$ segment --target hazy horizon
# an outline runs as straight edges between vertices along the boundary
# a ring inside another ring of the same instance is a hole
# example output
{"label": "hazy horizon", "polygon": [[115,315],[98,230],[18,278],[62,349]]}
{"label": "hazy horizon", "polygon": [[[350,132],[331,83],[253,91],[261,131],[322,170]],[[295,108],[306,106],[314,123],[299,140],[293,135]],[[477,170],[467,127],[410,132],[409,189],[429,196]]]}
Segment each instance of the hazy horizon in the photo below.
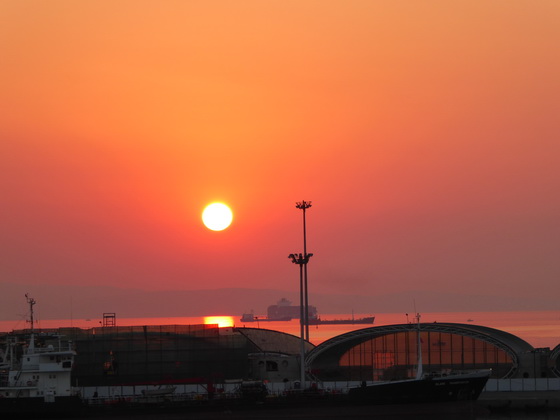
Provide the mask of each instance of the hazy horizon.
{"label": "hazy horizon", "polygon": [[[28,306],[25,297],[26,292],[38,302],[35,306],[36,315],[42,319],[101,318],[104,312],[115,312],[119,318],[187,317],[219,315],[239,315],[253,311],[257,315],[266,315],[268,306],[273,305],[282,298],[290,299],[293,305],[299,305],[299,291],[271,289],[252,289],[236,288],[204,289],[184,291],[146,291],[113,287],[69,286],[9,284],[0,284],[0,294],[3,311],[0,315],[0,320],[26,319],[24,314],[28,314]],[[368,296],[353,294],[331,294],[311,293],[309,303],[317,307],[319,315],[332,314],[352,314],[375,315],[379,313],[450,312],[490,312],[560,310],[560,306],[554,298],[537,300],[524,298],[512,299],[506,296],[473,295],[465,291],[454,293],[434,293],[418,290],[411,290],[398,293]]]}

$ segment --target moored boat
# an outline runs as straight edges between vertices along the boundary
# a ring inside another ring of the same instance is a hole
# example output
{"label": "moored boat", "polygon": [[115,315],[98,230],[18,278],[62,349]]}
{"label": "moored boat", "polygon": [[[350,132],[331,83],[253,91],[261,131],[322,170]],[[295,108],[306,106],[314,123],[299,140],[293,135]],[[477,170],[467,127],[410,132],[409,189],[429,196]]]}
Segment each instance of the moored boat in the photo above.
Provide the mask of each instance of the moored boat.
{"label": "moored boat", "polygon": [[423,374],[422,350],[420,335],[420,314],[417,314],[417,356],[418,360],[416,378],[368,384],[364,382],[362,386],[349,389],[349,396],[351,400],[363,403],[373,404],[432,403],[477,400],[491,374],[491,369],[468,372],[447,372]]}
{"label": "moored boat", "polygon": [[31,310],[31,333],[29,343],[18,361],[16,354],[17,343],[13,340],[8,342],[8,347],[5,353],[6,360],[1,373],[0,386],[0,412],[4,414],[54,414],[78,412],[82,406],[81,398],[71,387],[71,373],[76,353],[70,348],[66,349],[56,348],[52,345],[44,347],[36,347],[33,320],[33,307],[35,300],[26,295],[27,300]]}
{"label": "moored boat", "polygon": [[454,373],[447,375],[426,375],[419,379],[412,379],[377,383],[349,389],[349,396],[352,400],[364,403],[377,404],[428,403],[473,400],[477,400],[491,374],[490,369],[476,372],[460,373]]}

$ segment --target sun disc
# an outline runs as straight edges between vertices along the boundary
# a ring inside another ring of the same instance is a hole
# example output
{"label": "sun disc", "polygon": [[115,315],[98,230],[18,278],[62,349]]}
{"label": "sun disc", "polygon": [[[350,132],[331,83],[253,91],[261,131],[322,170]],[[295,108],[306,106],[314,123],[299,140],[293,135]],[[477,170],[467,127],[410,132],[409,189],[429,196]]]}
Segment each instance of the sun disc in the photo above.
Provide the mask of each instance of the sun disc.
{"label": "sun disc", "polygon": [[222,203],[212,203],[205,208],[202,214],[202,219],[205,226],[209,229],[215,231],[220,231],[225,229],[230,226],[233,219],[233,215],[231,209],[226,205]]}

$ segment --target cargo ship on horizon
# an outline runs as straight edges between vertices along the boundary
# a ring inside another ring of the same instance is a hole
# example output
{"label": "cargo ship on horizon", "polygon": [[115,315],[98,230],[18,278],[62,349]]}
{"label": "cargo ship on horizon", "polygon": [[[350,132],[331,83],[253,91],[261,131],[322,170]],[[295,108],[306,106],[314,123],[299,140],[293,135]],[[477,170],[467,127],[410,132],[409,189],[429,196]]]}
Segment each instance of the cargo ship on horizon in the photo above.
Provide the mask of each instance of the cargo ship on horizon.
{"label": "cargo ship on horizon", "polygon": [[310,325],[333,325],[356,324],[373,324],[376,316],[368,316],[370,317],[355,318],[353,317],[349,319],[322,319],[319,317],[315,319],[310,319],[309,322]]}
{"label": "cargo ship on horizon", "polygon": [[[278,301],[276,305],[270,305],[267,309],[267,316],[263,317],[255,316],[253,312],[243,313],[240,319],[241,322],[254,322],[285,321],[289,321],[300,318],[300,306],[292,305],[292,302],[285,298],[283,298]],[[317,310],[315,306],[310,305],[308,311],[309,325],[332,325],[355,324],[373,324],[375,319],[374,316],[359,318],[354,318],[353,313],[351,318],[347,319],[321,319],[318,315]]]}

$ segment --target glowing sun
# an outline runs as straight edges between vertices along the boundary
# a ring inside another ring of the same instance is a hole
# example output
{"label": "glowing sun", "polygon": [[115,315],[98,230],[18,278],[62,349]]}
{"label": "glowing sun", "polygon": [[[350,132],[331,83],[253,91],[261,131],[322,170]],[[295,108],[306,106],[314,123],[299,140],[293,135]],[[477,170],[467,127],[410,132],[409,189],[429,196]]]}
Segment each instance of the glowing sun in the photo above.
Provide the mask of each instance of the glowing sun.
{"label": "glowing sun", "polygon": [[204,210],[202,214],[202,219],[205,226],[209,229],[215,231],[220,231],[225,229],[230,226],[233,219],[233,215],[231,209],[225,204],[216,202],[208,205]]}

